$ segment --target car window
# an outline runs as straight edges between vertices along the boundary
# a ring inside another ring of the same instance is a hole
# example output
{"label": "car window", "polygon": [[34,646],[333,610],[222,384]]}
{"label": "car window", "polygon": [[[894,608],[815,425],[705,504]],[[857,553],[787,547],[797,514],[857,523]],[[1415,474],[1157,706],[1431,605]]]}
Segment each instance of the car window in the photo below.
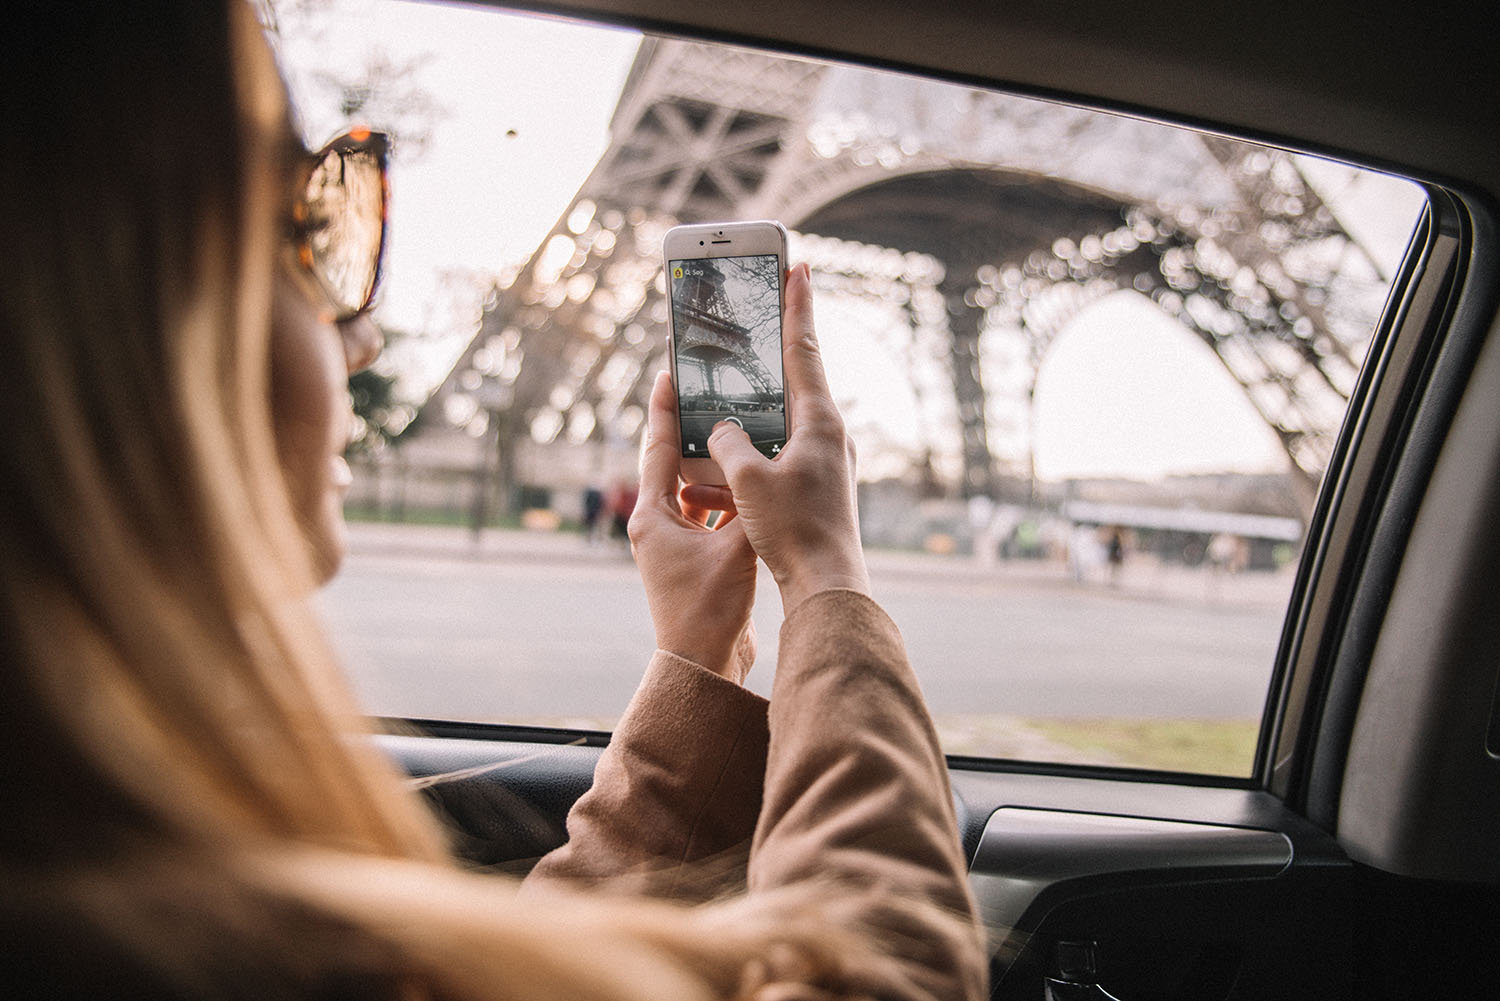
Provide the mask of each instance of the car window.
{"label": "car window", "polygon": [[[376,315],[389,345],[377,369],[355,378],[349,559],[320,604],[372,715],[607,729],[620,717],[654,644],[624,532],[647,391],[666,359],[661,237],[674,223],[773,217],[791,229],[790,258],[810,263],[828,377],[858,448],[860,515],[876,597],[900,626],[949,753],[1248,776],[1304,530],[1360,367],[1425,200],[1417,185],[1371,171],[1154,122],[895,73],[544,18],[445,5],[345,0],[323,4],[266,3],[265,13],[309,145],[358,120],[394,133],[394,191],[386,282]],[[779,598],[764,571],[755,611],[761,651],[749,684],[767,694],[775,667]]]}

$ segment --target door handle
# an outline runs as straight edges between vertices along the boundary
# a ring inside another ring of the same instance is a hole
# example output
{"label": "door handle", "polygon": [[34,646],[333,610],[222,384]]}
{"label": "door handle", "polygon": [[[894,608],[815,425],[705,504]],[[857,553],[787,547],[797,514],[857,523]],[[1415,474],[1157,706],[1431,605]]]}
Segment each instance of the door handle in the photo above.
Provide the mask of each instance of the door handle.
{"label": "door handle", "polygon": [[1045,980],[1044,1001],[1120,1001],[1115,995],[1109,993],[1097,984],[1083,984],[1050,977]]}
{"label": "door handle", "polygon": [[1054,958],[1057,975],[1047,977],[1044,982],[1044,1001],[1121,1001],[1098,984],[1097,944],[1092,941],[1061,941],[1056,944]]}

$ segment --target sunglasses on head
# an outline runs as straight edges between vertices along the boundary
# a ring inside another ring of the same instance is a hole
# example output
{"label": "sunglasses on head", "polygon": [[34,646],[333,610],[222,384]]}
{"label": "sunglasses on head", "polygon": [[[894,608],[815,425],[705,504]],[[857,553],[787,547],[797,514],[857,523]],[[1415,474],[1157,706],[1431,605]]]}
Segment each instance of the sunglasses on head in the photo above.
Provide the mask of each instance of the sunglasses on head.
{"label": "sunglasses on head", "polygon": [[362,128],[340,135],[310,157],[311,168],[293,206],[293,238],[301,264],[325,290],[336,310],[335,321],[347,321],[369,309],[380,279],[385,240],[389,190],[387,168],[390,143],[388,135]]}

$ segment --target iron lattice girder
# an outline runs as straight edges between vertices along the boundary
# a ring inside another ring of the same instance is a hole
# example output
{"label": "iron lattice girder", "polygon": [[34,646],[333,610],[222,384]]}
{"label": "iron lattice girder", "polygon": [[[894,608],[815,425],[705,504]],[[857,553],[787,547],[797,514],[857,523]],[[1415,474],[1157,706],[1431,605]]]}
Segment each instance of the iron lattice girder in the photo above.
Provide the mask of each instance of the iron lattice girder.
{"label": "iron lattice girder", "polygon": [[[1373,316],[1335,316],[1323,307],[1333,296],[1331,272],[1292,275],[1279,251],[1331,242],[1339,253],[1362,254],[1284,155],[1244,144],[1209,138],[1207,142],[1241,186],[1243,197],[1230,208],[1206,213],[1194,206],[1146,206],[1127,210],[1131,233],[1142,238],[1134,252],[1122,255],[1081,254],[1082,241],[1064,240],[1027,257],[1022,273],[1026,280],[1093,284],[1095,294],[1068,298],[1069,307],[1038,326],[1024,302],[1012,304],[1039,359],[1061,328],[1104,288],[1132,288],[1146,294],[1206,342],[1278,437],[1303,479],[1313,487],[1326,462],[1359,368],[1355,355],[1372,328]],[[1111,234],[1093,234],[1095,247]]]}
{"label": "iron lattice girder", "polygon": [[1120,204],[1046,179],[968,168],[910,174],[860,189],[819,209],[801,224],[819,235],[925,253],[945,263],[945,277],[939,288],[948,306],[949,364],[960,430],[963,479],[959,491],[964,495],[996,496],[1000,489],[989,442],[986,391],[980,359],[980,340],[986,321],[985,311],[968,304],[977,270],[988,263],[1029,256],[1038,246],[1050,246],[1060,233],[1096,230],[1119,225]]}
{"label": "iron lattice girder", "polygon": [[[1036,364],[1064,322],[1105,289],[1134,289],[1150,296],[1208,343],[1282,441],[1297,468],[1312,477],[1320,467],[1357,367],[1351,343],[1329,313],[1338,276],[1294,275],[1286,262],[1301,248],[1332,240],[1359,252],[1284,155],[1234,142],[972,90],[955,112],[950,92],[935,100],[936,83],[684,42],[645,40],[615,110],[611,144],[545,243],[503,290],[437,397],[469,391],[477,351],[518,330],[525,355],[518,374],[510,372],[509,405],[517,434],[544,408],[566,417],[581,406],[598,417],[590,434],[597,438],[627,410],[637,415],[622,427],[636,434],[652,371],[664,367],[665,287],[659,267],[660,237],[671,223],[773,215],[800,231],[929,255],[943,262],[953,388],[963,436],[964,493],[994,492],[995,475],[986,426],[987,397],[977,349],[981,334],[1008,308],[1032,343]],[[887,122],[921,137],[913,144],[825,129],[863,89],[872,91]],[[1046,322],[1037,325],[1043,291],[1076,285]],[[1139,231],[1132,248],[1092,256],[1081,249]],[[1016,288],[987,285],[978,275],[1020,273]],[[1096,148],[1105,140],[1122,153],[1114,164]],[[564,250],[562,263],[548,258],[554,245]]]}

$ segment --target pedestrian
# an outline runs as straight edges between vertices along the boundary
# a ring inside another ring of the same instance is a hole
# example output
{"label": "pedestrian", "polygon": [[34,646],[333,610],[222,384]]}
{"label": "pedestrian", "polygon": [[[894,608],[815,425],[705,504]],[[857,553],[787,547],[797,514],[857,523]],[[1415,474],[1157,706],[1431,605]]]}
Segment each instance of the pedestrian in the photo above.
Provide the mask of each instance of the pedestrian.
{"label": "pedestrian", "polygon": [[613,539],[626,540],[629,520],[634,510],[637,498],[637,485],[633,480],[620,476],[613,483],[607,497],[607,506],[610,523],[610,534]]}
{"label": "pedestrian", "polygon": [[598,486],[590,485],[584,490],[583,505],[583,526],[586,541],[591,545],[595,545],[600,541],[602,517],[605,505],[603,492]]}
{"label": "pedestrian", "polygon": [[1124,530],[1120,525],[1112,525],[1108,531],[1106,538],[1106,557],[1111,585],[1117,585],[1123,564],[1125,559],[1126,545]]}

